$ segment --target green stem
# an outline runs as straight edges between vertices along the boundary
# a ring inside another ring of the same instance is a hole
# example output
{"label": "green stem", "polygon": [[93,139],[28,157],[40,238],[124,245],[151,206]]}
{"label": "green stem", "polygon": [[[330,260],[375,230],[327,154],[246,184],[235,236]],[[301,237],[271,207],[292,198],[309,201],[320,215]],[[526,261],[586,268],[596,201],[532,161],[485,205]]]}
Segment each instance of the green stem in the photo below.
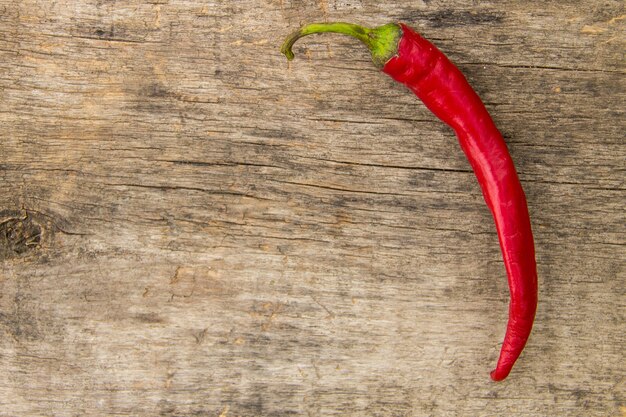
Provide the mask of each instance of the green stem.
{"label": "green stem", "polygon": [[291,61],[294,57],[292,49],[295,42],[302,37],[317,33],[325,33],[329,32],[343,34],[354,37],[364,43],[371,52],[374,63],[382,67],[386,61],[396,54],[398,42],[401,36],[401,28],[395,24],[389,24],[374,28],[369,28],[354,24],[342,22],[334,22],[332,23],[312,23],[304,26],[287,37],[281,48],[281,52]]}

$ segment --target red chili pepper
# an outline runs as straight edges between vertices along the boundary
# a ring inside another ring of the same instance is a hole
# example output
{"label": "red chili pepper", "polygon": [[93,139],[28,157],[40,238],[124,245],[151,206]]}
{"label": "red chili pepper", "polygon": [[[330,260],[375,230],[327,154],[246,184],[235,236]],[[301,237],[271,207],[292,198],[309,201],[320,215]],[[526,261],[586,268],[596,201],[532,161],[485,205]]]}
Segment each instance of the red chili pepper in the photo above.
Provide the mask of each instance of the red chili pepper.
{"label": "red chili pepper", "polygon": [[404,24],[389,24],[372,29],[346,23],[315,23],[304,26],[288,37],[281,49],[289,60],[293,59],[292,46],[298,38],[315,33],[332,32],[353,36],[367,45],[370,50],[374,63],[394,79],[404,84],[419,97],[434,114],[454,130],[480,184],[484,198],[494,218],[508,278],[510,293],[509,318],[505,337],[496,369],[491,372],[491,378],[497,382],[506,378],[523,349],[531,332],[537,305],[537,278],[534,245],[526,199],[512,160],[503,139],[482,102],[458,68],[435,46]]}

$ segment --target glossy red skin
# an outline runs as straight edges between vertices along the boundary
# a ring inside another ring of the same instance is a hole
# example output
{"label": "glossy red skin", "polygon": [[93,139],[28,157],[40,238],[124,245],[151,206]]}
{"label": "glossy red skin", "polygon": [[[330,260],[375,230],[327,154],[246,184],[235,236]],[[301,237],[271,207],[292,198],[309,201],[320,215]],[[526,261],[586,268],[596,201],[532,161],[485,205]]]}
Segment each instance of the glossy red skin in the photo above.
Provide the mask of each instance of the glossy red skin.
{"label": "glossy red skin", "polygon": [[393,78],[409,87],[437,117],[453,128],[478,180],[486,202],[494,218],[508,278],[510,293],[509,318],[505,337],[496,369],[491,372],[491,379],[498,381],[506,378],[523,349],[531,332],[537,305],[537,277],[534,245],[526,199],[512,160],[504,141],[482,102],[458,68],[451,63],[441,51],[406,25],[400,24],[403,33],[399,42],[397,54],[386,63],[382,70]]}

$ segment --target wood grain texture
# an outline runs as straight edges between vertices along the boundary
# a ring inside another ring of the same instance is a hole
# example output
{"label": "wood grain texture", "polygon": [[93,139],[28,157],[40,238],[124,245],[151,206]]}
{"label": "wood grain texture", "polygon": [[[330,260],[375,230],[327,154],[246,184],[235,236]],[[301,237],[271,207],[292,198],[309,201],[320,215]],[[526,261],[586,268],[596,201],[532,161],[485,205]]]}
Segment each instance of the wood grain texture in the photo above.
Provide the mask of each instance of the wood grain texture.
{"label": "wood grain texture", "polygon": [[[0,381],[0,416],[454,416],[625,416],[625,215],[625,15],[623,1],[335,1],[243,0],[238,2],[181,0],[86,1],[0,0]],[[527,194],[536,238],[541,301],[531,340],[508,380],[496,384],[489,380],[506,327],[508,289],[494,226],[474,177],[451,131],[434,118],[410,93],[374,69],[364,48],[353,40],[334,35],[307,38],[296,45],[296,60],[289,65],[277,50],[285,35],[303,22],[342,20],[374,25],[402,19],[433,41],[461,68],[485,102],[506,139]]]}

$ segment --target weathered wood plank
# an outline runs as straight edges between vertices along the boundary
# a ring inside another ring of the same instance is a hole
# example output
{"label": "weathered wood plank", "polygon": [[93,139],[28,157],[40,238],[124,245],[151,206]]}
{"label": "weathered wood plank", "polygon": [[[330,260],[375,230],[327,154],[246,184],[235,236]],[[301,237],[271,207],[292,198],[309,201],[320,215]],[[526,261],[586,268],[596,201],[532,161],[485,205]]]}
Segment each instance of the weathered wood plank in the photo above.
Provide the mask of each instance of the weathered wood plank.
{"label": "weathered wood plank", "polygon": [[[624,277],[625,45],[624,2],[476,2],[271,1],[210,2],[167,0],[129,2],[0,0],[0,370],[0,416],[134,415],[284,416],[562,415],[599,416],[624,414]],[[509,380],[495,385],[488,378],[503,336],[508,302],[505,274],[492,221],[471,171],[452,134],[409,93],[375,70],[361,45],[338,36],[311,37],[296,46],[297,60],[288,65],[277,49],[285,35],[301,23],[316,20],[347,20],[373,25],[403,19],[431,39],[457,63],[480,94],[506,138],[526,191],[535,230],[540,278],[540,304],[535,332]]]}

